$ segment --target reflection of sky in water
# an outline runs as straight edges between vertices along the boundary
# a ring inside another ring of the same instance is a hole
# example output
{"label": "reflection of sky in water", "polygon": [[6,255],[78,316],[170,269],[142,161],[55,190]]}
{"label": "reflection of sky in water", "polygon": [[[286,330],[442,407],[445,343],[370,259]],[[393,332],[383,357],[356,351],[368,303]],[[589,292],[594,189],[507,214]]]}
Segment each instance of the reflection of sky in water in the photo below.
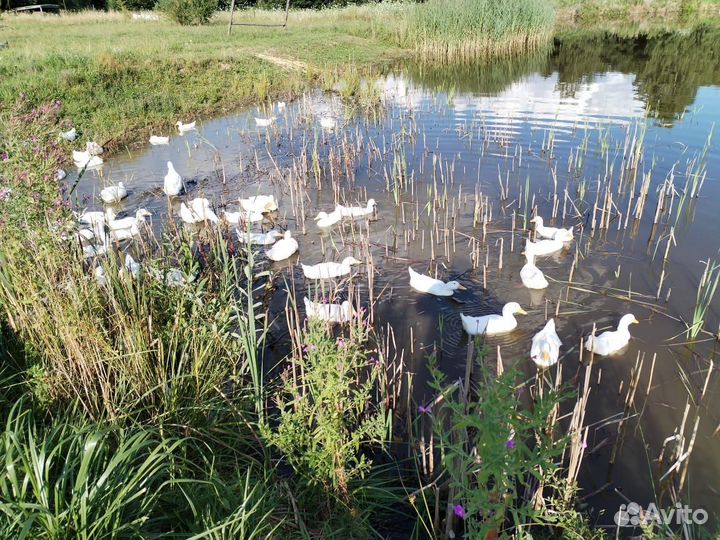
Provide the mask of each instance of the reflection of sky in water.
{"label": "reflection of sky in water", "polygon": [[[628,124],[632,119],[643,117],[645,110],[645,105],[638,96],[634,83],[634,75],[610,72],[594,77],[588,81],[574,84],[572,95],[565,91],[557,73],[545,77],[539,74],[532,74],[512,83],[504,90],[494,95],[480,95],[465,93],[451,96],[450,100],[456,122],[471,121],[481,116],[490,123],[498,125],[515,121],[529,122],[537,125],[558,128],[570,128],[589,122],[604,120],[619,124]],[[436,98],[426,89],[413,85],[400,76],[390,76],[382,82],[386,97],[390,103],[412,109],[426,106]]]}

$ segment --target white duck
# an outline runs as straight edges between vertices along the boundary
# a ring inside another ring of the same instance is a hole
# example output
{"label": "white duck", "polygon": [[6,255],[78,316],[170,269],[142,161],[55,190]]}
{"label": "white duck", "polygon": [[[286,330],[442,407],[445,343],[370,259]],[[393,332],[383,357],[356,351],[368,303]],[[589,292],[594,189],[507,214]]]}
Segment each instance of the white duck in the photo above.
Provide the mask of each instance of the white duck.
{"label": "white duck", "polygon": [[230,212],[226,210],[223,210],[223,219],[229,224],[238,225],[241,223],[254,223],[261,222],[265,218],[264,214],[260,212],[246,211]]}
{"label": "white duck", "polygon": [[55,178],[57,181],[61,181],[65,179],[67,175],[66,171],[63,169],[57,169],[56,173],[55,174]]}
{"label": "white duck", "polygon": [[124,264],[125,268],[130,274],[133,279],[137,279],[139,277],[141,269],[141,264],[135,261],[130,254],[126,254]]}
{"label": "white duck", "polygon": [[265,118],[255,117],[255,121],[257,126],[260,127],[268,127],[273,124],[274,120],[275,122],[276,117],[271,117]]}
{"label": "white duck", "polygon": [[127,197],[128,193],[126,188],[123,183],[124,182],[120,182],[115,186],[110,186],[103,189],[100,193],[100,198],[107,204],[112,204],[120,202],[123,199]]}
{"label": "white duck", "polygon": [[304,302],[307,318],[312,319],[335,323],[345,323],[351,321],[353,314],[353,309],[350,302],[346,300],[340,304],[327,304],[311,301],[306,297],[304,297]]}
{"label": "white duck", "polygon": [[343,216],[337,207],[333,212],[327,213],[323,211],[318,213],[319,214],[315,217],[316,225],[321,228],[328,228],[336,224],[341,221]]}
{"label": "white duck", "polygon": [[240,243],[246,243],[258,245],[273,245],[278,239],[284,237],[281,233],[275,230],[272,230],[266,233],[249,233],[238,229],[236,232]]}
{"label": "white duck", "polygon": [[333,262],[326,262],[313,265],[301,265],[306,278],[311,279],[328,279],[343,276],[349,274],[352,269],[352,265],[361,264],[361,262],[353,257],[345,257],[341,263]]}
{"label": "white duck", "polygon": [[82,228],[77,231],[76,236],[77,239],[82,242],[83,240],[87,241],[91,241],[95,239],[96,235],[94,230],[87,228]]}
{"label": "white duck", "polygon": [[103,267],[99,265],[95,268],[94,273],[94,277],[96,281],[101,287],[105,287],[108,283],[106,273]]}
{"label": "white duck", "polygon": [[149,143],[152,145],[168,145],[169,143],[169,136],[161,136],[151,135],[149,139]]}
{"label": "white duck", "polygon": [[103,159],[98,156],[94,156],[90,155],[87,151],[73,151],[73,160],[76,166],[81,169],[84,168],[90,169],[100,167],[103,163]]}
{"label": "white duck", "polygon": [[285,231],[283,238],[276,242],[273,247],[266,251],[266,254],[268,258],[274,261],[281,261],[286,259],[293,255],[298,249],[298,243],[292,236],[291,231]]}
{"label": "white duck", "polygon": [[112,234],[115,233],[119,233],[119,236],[131,237],[139,234],[139,226],[145,222],[145,218],[153,215],[150,212],[143,208],[138,209],[134,217],[129,217],[118,219],[116,219],[116,214],[112,208],[108,208],[107,213],[107,224]]}
{"label": "white duck", "polygon": [[535,256],[543,256],[552,254],[563,249],[564,245],[561,240],[542,240],[535,242],[528,240],[526,240],[525,253]]}
{"label": "white duck", "polygon": [[112,208],[108,208],[106,212],[106,219],[109,230],[117,230],[129,228],[143,223],[145,218],[153,215],[147,210],[143,208],[138,209],[134,217],[129,217],[118,219],[116,219],[116,213]]}
{"label": "white duck", "polygon": [[177,121],[176,125],[180,134],[183,134],[187,132],[192,131],[196,129],[196,122],[194,121],[186,124],[181,121]]}
{"label": "white duck", "polygon": [[557,363],[559,355],[559,348],[563,345],[557,333],[556,334],[554,319],[550,318],[547,322],[544,328],[533,337],[530,354],[531,358],[538,368],[545,369]]}
{"label": "white duck", "polygon": [[211,208],[208,200],[204,198],[195,198],[186,204],[181,202],[180,211],[180,217],[185,223],[192,224],[208,221],[216,224],[220,221],[217,216]]}
{"label": "white duck", "polygon": [[335,118],[333,117],[328,116],[324,116],[320,118],[320,124],[323,129],[331,130],[335,129],[337,123]]}
{"label": "white duck", "polygon": [[543,238],[554,240],[559,240],[565,242],[571,241],[573,238],[573,228],[571,227],[566,229],[562,228],[548,227],[543,226],[543,219],[541,216],[537,216],[530,220],[531,223],[535,223],[535,230],[537,235]]}
{"label": "white duck", "polygon": [[456,281],[445,282],[416,272],[410,267],[408,267],[410,278],[410,286],[417,291],[430,294],[437,296],[452,296],[456,290],[466,290],[466,288]]}
{"label": "white duck", "polygon": [[242,209],[248,212],[254,212],[265,213],[274,211],[278,209],[277,203],[273,195],[265,196],[264,194],[243,199],[239,199],[239,202]]}
{"label": "white duck", "polygon": [[631,314],[626,314],[621,318],[616,331],[607,331],[594,337],[591,335],[586,338],[585,343],[585,348],[589,351],[602,356],[609,355],[622,349],[628,344],[631,336],[629,330],[629,326],[640,322]]}
{"label": "white duck", "polygon": [[183,190],[183,181],[181,176],[175,169],[171,161],[167,161],[167,167],[168,171],[164,178],[163,192],[169,197],[178,196]]}
{"label": "white duck", "polygon": [[339,211],[343,217],[350,217],[352,218],[361,217],[373,214],[376,207],[376,201],[372,198],[367,201],[366,207],[350,206],[348,207],[340,205],[337,206],[335,211]]}
{"label": "white duck", "polygon": [[464,330],[470,335],[479,335],[483,334],[492,335],[500,334],[510,332],[518,326],[514,314],[527,314],[517,302],[509,302],[503,308],[502,315],[494,314],[477,317],[474,317],[461,314],[461,319]]}
{"label": "white duck", "polygon": [[75,141],[77,137],[77,133],[76,128],[75,129],[74,127],[69,130],[65,132],[61,132],[60,134],[61,138],[65,140],[66,141],[71,142]]}
{"label": "white duck", "polygon": [[150,272],[154,278],[161,282],[163,282],[167,285],[173,287],[181,287],[193,282],[195,280],[195,276],[188,276],[178,268],[169,268],[161,270],[154,268],[149,268]]}
{"label": "white duck", "polygon": [[84,258],[89,258],[106,254],[109,248],[109,245],[106,238],[103,243],[99,245],[95,244],[88,244],[82,246]]}
{"label": "white duck", "polygon": [[99,225],[101,227],[105,225],[106,213],[101,211],[85,211],[81,214],[75,213],[78,222],[84,224],[89,225],[94,228]]}
{"label": "white duck", "polygon": [[542,271],[535,266],[535,254],[526,252],[525,253],[527,263],[522,268],[520,272],[521,280],[524,286],[530,289],[543,289],[547,287],[548,283]]}

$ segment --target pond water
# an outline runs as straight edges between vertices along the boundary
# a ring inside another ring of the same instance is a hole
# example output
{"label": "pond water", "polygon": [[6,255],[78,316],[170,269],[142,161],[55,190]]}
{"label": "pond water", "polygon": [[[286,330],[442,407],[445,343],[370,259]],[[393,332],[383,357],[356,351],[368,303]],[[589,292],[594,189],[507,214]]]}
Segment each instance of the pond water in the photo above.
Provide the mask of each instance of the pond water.
{"label": "pond water", "polygon": [[[269,306],[274,320],[270,341],[280,354],[286,337],[284,311],[288,293],[298,299],[318,292],[304,281],[298,262],[312,264],[353,254],[364,261],[352,288],[355,301],[372,309],[374,323],[385,334],[389,325],[406,373],[415,373],[413,395],[417,402],[430,398],[424,361],[435,343],[440,350],[440,366],[451,379],[463,376],[467,342],[458,314],[480,315],[499,311],[504,302],[517,301],[528,311],[515,332],[487,340],[492,347],[500,346],[504,363],[520,365],[530,378],[536,371],[529,359],[530,338],[554,315],[563,345],[561,361],[567,380],[580,371],[578,344],[582,335],[614,325],[628,311],[638,318],[629,347],[614,357],[595,357],[586,425],[591,426],[580,482],[599,525],[610,525],[618,506],[632,500],[646,507],[662,491],[660,479],[670,464],[657,462],[665,441],[683,426],[685,450],[698,423],[682,500],[718,516],[720,471],[720,407],[718,377],[712,373],[717,347],[713,335],[702,333],[690,344],[683,321],[692,321],[704,260],[720,260],[720,148],[711,133],[720,116],[720,43],[718,32],[702,28],[691,32],[622,39],[596,35],[558,37],[551,52],[494,64],[442,69],[404,64],[377,82],[383,105],[367,114],[350,115],[338,96],[312,92],[280,109],[276,105],[199,123],[198,132],[172,137],[169,145],[128,150],[108,158],[102,172],[86,172],[75,189],[79,205],[99,209],[98,191],[105,185],[123,180],[131,192],[119,210],[150,209],[156,230],[170,211],[177,218],[160,189],[169,159],[186,180],[194,180],[188,197],[205,196],[218,208],[236,209],[237,197],[273,192],[279,201],[278,223],[296,232],[300,244],[299,257],[271,265],[278,290]],[[521,286],[522,251],[534,208],[548,223],[575,227],[575,241],[558,255],[537,261],[551,284],[544,291],[531,291]],[[363,204],[370,196],[378,202],[377,218],[321,232],[312,221],[318,210],[332,210],[336,201]],[[462,282],[469,290],[456,293],[454,300],[418,294],[409,288],[408,265],[419,271]],[[618,424],[638,357],[643,363],[634,404],[619,438]],[[704,326],[711,334],[718,331],[720,308],[717,298],[709,307]],[[338,118],[338,128],[330,133],[318,127],[321,115]],[[257,128],[254,116],[278,116],[271,128]],[[635,210],[645,191],[645,211]],[[663,261],[672,228],[674,241]],[[692,186],[700,187],[699,196],[690,197]],[[664,209],[656,211],[664,192]]]}

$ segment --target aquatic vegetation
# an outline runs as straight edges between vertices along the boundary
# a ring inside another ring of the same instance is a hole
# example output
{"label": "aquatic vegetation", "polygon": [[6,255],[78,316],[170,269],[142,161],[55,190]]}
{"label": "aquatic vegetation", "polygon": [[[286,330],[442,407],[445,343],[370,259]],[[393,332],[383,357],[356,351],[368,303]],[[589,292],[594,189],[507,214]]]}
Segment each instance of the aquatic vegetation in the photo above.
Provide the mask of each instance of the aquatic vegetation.
{"label": "aquatic vegetation", "polygon": [[704,326],[708,312],[720,282],[720,263],[708,259],[705,263],[705,268],[700,279],[698,286],[695,307],[693,313],[692,323],[688,328],[688,336],[692,339],[696,338],[700,333]]}

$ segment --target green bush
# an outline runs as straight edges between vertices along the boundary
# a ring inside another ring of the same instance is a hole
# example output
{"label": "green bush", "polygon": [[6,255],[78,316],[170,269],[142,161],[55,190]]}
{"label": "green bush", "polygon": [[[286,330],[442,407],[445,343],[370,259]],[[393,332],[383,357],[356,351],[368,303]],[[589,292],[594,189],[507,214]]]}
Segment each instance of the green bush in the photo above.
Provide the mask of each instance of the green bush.
{"label": "green bush", "polygon": [[213,14],[218,8],[218,0],[160,0],[157,7],[170,18],[182,25],[196,25],[208,23]]}

